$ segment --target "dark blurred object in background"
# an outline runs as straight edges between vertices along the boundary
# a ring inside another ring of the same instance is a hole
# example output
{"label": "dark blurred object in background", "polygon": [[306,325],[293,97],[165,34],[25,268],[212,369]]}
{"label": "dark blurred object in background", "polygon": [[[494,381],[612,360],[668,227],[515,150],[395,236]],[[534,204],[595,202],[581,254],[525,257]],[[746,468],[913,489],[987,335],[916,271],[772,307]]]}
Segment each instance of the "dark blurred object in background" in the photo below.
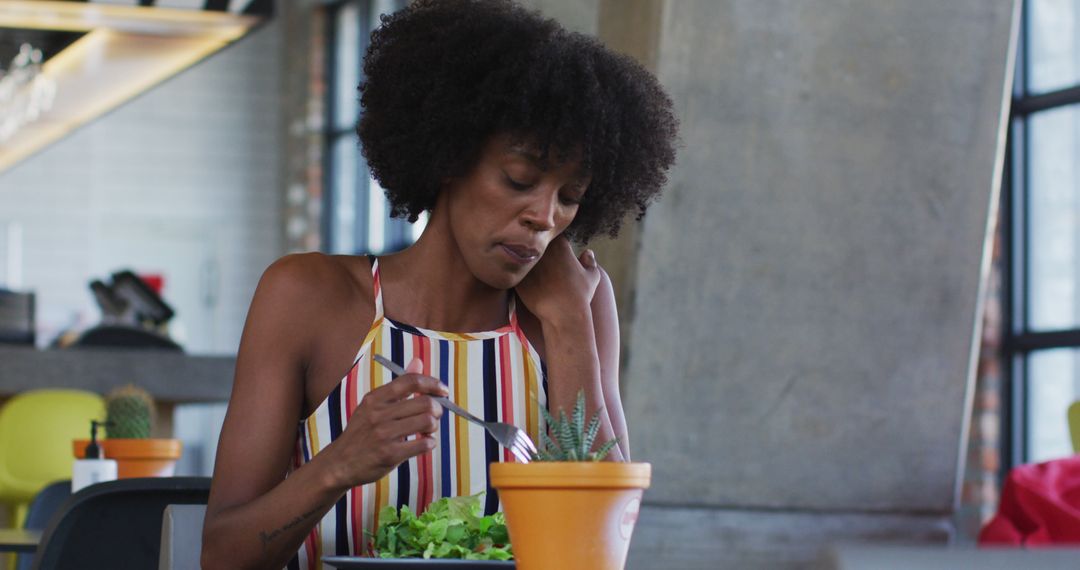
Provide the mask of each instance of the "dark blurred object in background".
{"label": "dark blurred object in background", "polygon": [[183,349],[167,335],[167,322],[176,314],[159,294],[161,286],[160,277],[152,286],[131,271],[124,270],[112,274],[110,283],[97,280],[92,281],[89,286],[102,312],[102,323],[84,332],[68,345],[73,347],[96,346],[161,348],[176,350]]}
{"label": "dark blurred object in background", "polygon": [[161,327],[175,315],[174,311],[161,297],[156,290],[131,271],[124,270],[113,274],[111,283],[107,284],[98,280],[91,282],[90,287],[103,313],[103,322],[153,328]]}
{"label": "dark blurred object in background", "polygon": [[35,341],[35,297],[33,293],[21,293],[0,288],[0,343],[33,345]]}

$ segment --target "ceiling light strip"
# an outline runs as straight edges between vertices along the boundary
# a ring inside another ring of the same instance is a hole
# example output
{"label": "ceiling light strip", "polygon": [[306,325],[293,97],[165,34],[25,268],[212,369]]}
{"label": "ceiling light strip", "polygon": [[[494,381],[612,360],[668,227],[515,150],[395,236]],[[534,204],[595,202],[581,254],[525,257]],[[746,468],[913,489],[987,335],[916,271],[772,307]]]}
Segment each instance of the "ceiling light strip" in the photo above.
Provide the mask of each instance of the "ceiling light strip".
{"label": "ceiling light strip", "polygon": [[[100,3],[26,0],[0,0],[0,27],[86,32],[103,28],[134,33],[169,35],[203,33],[212,28],[233,28],[237,26],[250,27],[261,19],[261,14],[214,11],[130,6]],[[252,0],[251,5],[261,2]]]}
{"label": "ceiling light strip", "polygon": [[[251,0],[150,0],[148,7],[171,9],[194,10],[225,12],[236,14],[246,14],[266,16],[271,14],[273,7],[273,1]],[[135,7],[148,5],[136,0],[87,0],[90,4]]]}

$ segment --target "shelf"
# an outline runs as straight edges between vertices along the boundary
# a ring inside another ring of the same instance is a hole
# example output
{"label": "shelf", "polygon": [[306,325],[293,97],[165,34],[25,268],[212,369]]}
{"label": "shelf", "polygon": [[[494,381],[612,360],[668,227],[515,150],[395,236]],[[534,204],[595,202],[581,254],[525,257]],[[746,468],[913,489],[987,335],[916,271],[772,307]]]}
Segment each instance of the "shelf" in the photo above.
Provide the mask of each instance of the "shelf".
{"label": "shelf", "polygon": [[103,394],[118,386],[133,383],[145,389],[159,402],[175,403],[227,401],[230,394],[235,365],[235,356],[196,356],[156,349],[90,348],[39,350],[28,348],[0,345],[0,395],[11,395],[25,390],[45,388],[76,388]]}

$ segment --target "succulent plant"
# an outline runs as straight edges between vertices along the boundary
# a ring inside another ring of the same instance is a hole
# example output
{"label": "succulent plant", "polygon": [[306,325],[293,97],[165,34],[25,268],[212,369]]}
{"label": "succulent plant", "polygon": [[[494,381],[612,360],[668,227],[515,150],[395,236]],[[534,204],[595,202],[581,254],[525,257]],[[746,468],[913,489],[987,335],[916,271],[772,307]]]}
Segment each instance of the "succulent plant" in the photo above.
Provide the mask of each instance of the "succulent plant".
{"label": "succulent plant", "polygon": [[580,462],[597,462],[603,460],[617,443],[619,438],[615,438],[600,445],[596,451],[591,451],[600,427],[600,411],[598,411],[586,425],[585,418],[585,396],[583,390],[579,392],[575,406],[568,419],[564,410],[560,410],[558,419],[554,418],[546,409],[540,408],[547,422],[548,432],[542,433],[540,450],[535,456],[536,461]]}
{"label": "succulent plant", "polygon": [[144,439],[150,437],[153,416],[154,404],[152,397],[144,390],[132,385],[128,385],[115,389],[105,396],[107,417],[106,430],[106,437],[111,439],[118,438]]}

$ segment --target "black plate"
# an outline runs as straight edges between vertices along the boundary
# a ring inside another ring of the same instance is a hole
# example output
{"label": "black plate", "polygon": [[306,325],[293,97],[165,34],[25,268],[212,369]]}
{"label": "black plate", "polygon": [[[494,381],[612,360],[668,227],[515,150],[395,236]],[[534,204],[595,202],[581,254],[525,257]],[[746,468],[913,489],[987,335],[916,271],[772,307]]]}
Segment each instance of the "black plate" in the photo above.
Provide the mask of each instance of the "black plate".
{"label": "black plate", "polygon": [[324,556],[322,561],[338,569],[347,570],[425,570],[435,568],[441,570],[512,570],[516,568],[514,561],[487,561],[451,559],[385,559],[344,556]]}

